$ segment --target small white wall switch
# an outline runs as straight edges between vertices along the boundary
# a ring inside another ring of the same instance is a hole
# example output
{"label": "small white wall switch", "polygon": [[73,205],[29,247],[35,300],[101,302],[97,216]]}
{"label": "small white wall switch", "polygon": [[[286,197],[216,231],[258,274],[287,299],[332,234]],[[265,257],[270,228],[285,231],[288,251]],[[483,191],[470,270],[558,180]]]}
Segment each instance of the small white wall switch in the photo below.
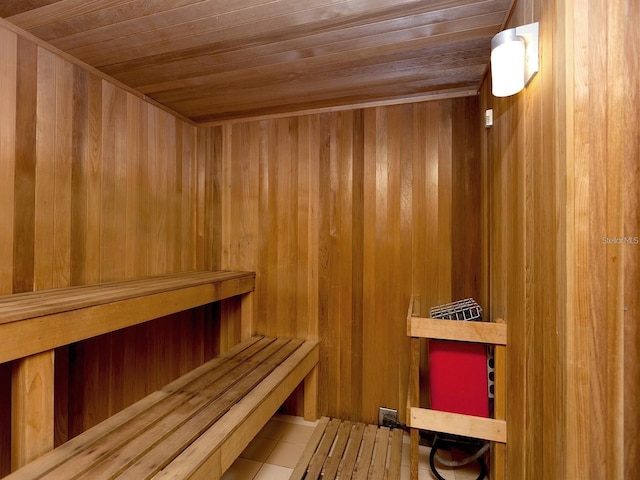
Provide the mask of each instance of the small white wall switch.
{"label": "small white wall switch", "polygon": [[493,126],[493,109],[487,109],[485,112],[485,127],[488,128],[492,126]]}

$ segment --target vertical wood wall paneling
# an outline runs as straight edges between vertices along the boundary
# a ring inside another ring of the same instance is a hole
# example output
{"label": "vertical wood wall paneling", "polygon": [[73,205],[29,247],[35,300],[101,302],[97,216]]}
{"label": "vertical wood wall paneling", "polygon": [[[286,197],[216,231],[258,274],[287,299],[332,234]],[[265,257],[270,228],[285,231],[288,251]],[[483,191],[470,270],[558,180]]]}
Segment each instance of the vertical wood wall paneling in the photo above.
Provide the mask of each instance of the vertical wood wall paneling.
{"label": "vertical wood wall paneling", "polygon": [[123,235],[125,223],[119,218],[123,200],[127,198],[123,189],[126,185],[122,162],[123,136],[126,141],[126,124],[124,116],[126,112],[126,95],[111,84],[103,82],[103,91],[102,124],[103,128],[102,143],[102,168],[101,229],[100,233],[101,243],[100,255],[101,271],[101,281],[111,281],[123,277],[124,265],[124,247],[126,243]]}
{"label": "vertical wood wall paneling", "polygon": [[377,416],[377,410],[379,406],[393,407],[387,400],[396,387],[390,380],[389,363],[385,367],[386,346],[394,316],[389,307],[391,293],[387,278],[392,260],[389,250],[390,236],[393,232],[388,231],[388,190],[389,168],[387,126],[388,128],[388,108],[375,108],[365,112],[365,191],[365,213],[363,227],[365,234],[365,247],[363,260],[365,267],[365,273],[363,337],[363,368],[362,383],[363,399],[361,415],[367,422],[372,423]]}
{"label": "vertical wood wall paneling", "polygon": [[[428,306],[437,304],[434,293],[435,289],[427,288],[433,273],[429,271],[435,267],[436,250],[426,246],[430,244],[430,237],[436,237],[437,230],[433,228],[424,228],[424,225],[435,225],[437,217],[433,208],[437,205],[437,167],[437,151],[435,155],[428,149],[433,145],[432,138],[437,137],[437,131],[433,128],[429,128],[430,122],[429,116],[431,108],[437,105],[433,103],[426,103],[415,106],[412,120],[414,126],[412,168],[413,175],[412,196],[412,246],[414,258],[419,259],[413,262],[412,273],[412,294],[416,295],[414,314],[428,316]],[[428,366],[428,358],[425,340],[417,340],[420,350],[420,370],[426,373]],[[419,382],[420,391],[418,395],[422,406],[427,407],[429,400],[429,390],[426,382]]]}
{"label": "vertical wood wall paneling", "polygon": [[[394,162],[393,186],[395,191],[393,203],[393,222],[391,226],[394,232],[392,272],[390,278],[392,290],[392,312],[406,310],[410,297],[409,293],[413,290],[410,272],[415,261],[411,250],[412,222],[412,213],[413,154],[412,150],[414,134],[422,134],[414,130],[412,123],[414,105],[403,105],[390,108],[389,124],[390,150],[391,158]],[[390,357],[397,357],[396,371],[392,373],[397,388],[392,402],[405,399],[408,391],[409,351],[409,337],[394,323],[390,333],[391,347]],[[403,410],[400,403],[399,412]]]}
{"label": "vertical wood wall paneling", "polygon": [[182,157],[182,121],[171,115],[167,115],[167,129],[164,135],[170,140],[167,149],[167,201],[165,207],[168,213],[167,220],[167,244],[166,259],[167,265],[166,270],[172,272],[180,271],[181,263],[180,240],[180,215],[181,211],[180,207],[182,180],[182,169],[181,164],[185,161]]}
{"label": "vertical wood wall paneling", "polygon": [[61,58],[56,58],[56,119],[66,119],[66,121],[56,121],[55,138],[55,158],[54,195],[53,199],[54,209],[53,261],[53,271],[52,284],[53,288],[69,286],[70,282],[71,215],[72,185],[72,154],[73,120],[74,76],[75,68],[72,64]]}
{"label": "vertical wood wall paneling", "polygon": [[[634,400],[638,386],[637,335],[638,247],[626,241],[605,242],[604,238],[634,238],[638,231],[638,113],[637,32],[631,33],[632,20],[638,18],[638,4],[593,0],[555,4],[534,0],[517,2],[510,22],[514,25],[540,19],[542,68],[525,91],[509,99],[494,99],[488,94],[489,84],[483,86],[483,97],[494,109],[495,125],[487,134],[489,205],[491,315],[504,317],[509,324],[508,390],[509,394],[508,416],[509,438],[506,478],[629,478],[637,469],[639,461],[637,435],[638,415]],[[611,439],[604,445],[593,439]]]}
{"label": "vertical wood wall paneling", "polygon": [[198,129],[197,134],[197,207],[196,212],[197,226],[196,247],[197,251],[196,256],[197,269],[215,269],[221,267],[221,235],[222,231],[221,186],[222,127],[214,127],[206,129]]}
{"label": "vertical wood wall paneling", "polygon": [[[242,227],[231,228],[232,221],[242,224],[246,220],[242,200],[242,191],[247,185],[243,182],[239,182],[235,190],[232,190],[230,178],[233,173],[232,170],[237,169],[243,170],[242,164],[247,161],[247,143],[237,144],[243,135],[234,135],[234,126],[225,126],[221,129],[224,140],[220,145],[222,156],[218,164],[221,171],[221,198],[228,197],[231,201],[221,209],[221,224],[229,227],[220,231],[222,235],[221,242],[222,247],[221,256],[221,265],[227,264],[232,249],[236,258],[240,263],[242,258],[238,258],[239,245],[242,241]],[[235,343],[240,336],[236,323],[232,321],[227,321],[227,317],[223,312],[229,306],[222,306],[220,332],[222,350],[225,350]],[[226,160],[233,148],[237,148],[240,153],[239,162],[235,164]],[[238,209],[235,216],[231,216],[229,205],[238,203]],[[245,182],[249,179],[245,178]]]}
{"label": "vertical wood wall paneling", "polygon": [[[550,419],[547,412],[558,406],[553,401],[558,388],[555,378],[544,378],[544,366],[552,363],[554,339],[546,337],[554,332],[556,292],[554,278],[557,217],[555,213],[554,170],[548,163],[551,156],[539,154],[545,139],[553,132],[541,124],[541,105],[538,101],[541,82],[547,77],[540,73],[529,85],[526,93],[503,99],[491,97],[489,81],[485,86],[483,109],[494,108],[494,126],[485,131],[486,138],[487,188],[489,216],[484,219],[489,240],[490,301],[489,314],[491,318],[504,317],[509,326],[509,347],[507,355],[507,424],[509,437],[506,475],[497,478],[542,478],[544,462],[534,460],[547,444],[551,455],[555,455],[559,422],[557,418]],[[511,22],[516,25],[530,22],[532,2],[519,2],[514,9]],[[551,424],[544,428],[543,417]],[[544,58],[551,59],[546,50]],[[541,45],[545,39],[543,29]],[[547,280],[541,281],[543,274]]]}
{"label": "vertical wood wall paneling", "polygon": [[15,197],[13,259],[14,263],[13,276],[13,293],[32,291],[34,284],[34,236],[35,214],[35,180],[36,158],[36,124],[35,120],[37,113],[37,78],[38,56],[37,47],[28,40],[18,37],[17,48],[17,84],[16,103],[20,108],[16,108],[15,152],[16,150],[15,177]]}
{"label": "vertical wood wall paneling", "polygon": [[[318,196],[318,275],[318,337],[320,341],[320,350],[318,371],[319,377],[319,392],[331,389],[329,369],[330,355],[336,344],[335,335],[329,328],[329,303],[330,281],[329,274],[330,252],[329,248],[330,234],[329,222],[330,220],[329,209],[321,207],[330,203],[330,191],[327,187],[330,177],[330,151],[331,141],[330,114],[321,114],[319,118],[318,135],[319,143],[318,148],[319,164],[318,171],[319,175]],[[335,396],[319,395],[318,403],[319,415],[326,411],[329,416],[335,409]]]}
{"label": "vertical wood wall paneling", "polygon": [[[146,276],[155,273],[219,266],[220,198],[216,158],[219,142],[210,141],[211,149],[200,149],[201,136],[197,128],[151,105],[9,31],[0,28],[0,217],[0,247],[4,253],[0,267],[0,294]],[[120,332],[56,350],[55,419],[55,443],[61,443],[217,353],[219,305],[205,307]],[[14,364],[1,365],[0,371],[0,428],[0,477],[10,472],[11,455],[11,374]]]}
{"label": "vertical wood wall paneling", "polygon": [[[349,352],[351,367],[350,377],[351,383],[351,405],[362,405],[364,396],[363,391],[363,376],[364,354],[363,331],[365,323],[364,314],[364,298],[363,294],[364,282],[364,238],[365,234],[363,226],[364,212],[364,172],[368,167],[364,152],[364,113],[361,109],[353,112],[354,116],[352,142],[352,243],[352,298],[351,343]],[[357,417],[353,411],[352,418]]]}
{"label": "vertical wood wall paneling", "polygon": [[16,160],[16,113],[17,103],[16,99],[17,91],[17,36],[12,32],[0,28],[0,92],[0,145],[0,207],[0,215],[3,220],[0,226],[0,249],[3,253],[3,258],[0,264],[0,294],[10,294],[13,290],[14,238],[14,225]]}
{"label": "vertical wood wall paneling", "polygon": [[296,158],[298,165],[297,189],[298,193],[298,209],[297,213],[298,243],[297,249],[298,267],[296,283],[298,285],[296,302],[299,306],[298,319],[297,338],[317,338],[317,285],[318,259],[317,250],[318,246],[317,223],[316,215],[318,204],[319,174],[318,167],[319,163],[318,134],[318,115],[300,117],[299,122],[299,133],[298,150]]}
{"label": "vertical wood wall paneling", "polygon": [[[525,228],[526,235],[524,285],[525,311],[535,316],[536,321],[528,321],[525,327],[527,343],[528,393],[526,397],[528,416],[542,415],[554,422],[547,425],[537,422],[529,421],[531,441],[528,450],[553,456],[558,448],[559,415],[561,394],[558,382],[549,378],[548,368],[554,369],[559,362],[557,338],[550,342],[547,337],[557,331],[557,323],[560,316],[557,310],[558,294],[554,295],[539,286],[536,279],[540,277],[547,279],[549,285],[556,285],[558,257],[556,250],[558,239],[557,233],[558,199],[549,193],[556,190],[557,180],[552,151],[555,140],[549,138],[545,124],[552,121],[554,113],[549,101],[551,75],[540,75],[529,87],[535,95],[526,95],[523,109],[527,124],[523,137],[523,147],[526,157],[524,168],[526,199]],[[529,461],[527,475],[559,477],[558,466],[545,462]],[[539,47],[544,53],[540,63],[548,72],[552,71],[550,49],[545,47],[550,43],[548,34],[543,36]],[[533,11],[539,8],[539,4],[526,9],[523,22],[530,22],[541,16]],[[551,32],[548,24],[544,32]]]}
{"label": "vertical wood wall paneling", "polygon": [[327,369],[336,385],[341,385],[336,394],[329,398],[330,411],[340,412],[350,403],[351,393],[355,386],[351,377],[351,359],[350,350],[352,338],[352,305],[353,297],[352,272],[353,258],[351,249],[353,228],[352,219],[352,127],[352,112],[341,112],[329,116],[330,140],[328,164],[328,177],[321,187],[327,189],[326,197],[329,203],[321,205],[327,211],[328,287],[327,337],[334,346],[329,352]]}
{"label": "vertical wood wall paneling", "polygon": [[[0,224],[0,250],[3,254],[0,264],[0,294],[5,295],[13,292],[14,248],[14,225],[15,199],[16,139],[17,49],[17,35],[11,32],[0,28],[0,96],[0,216],[3,220]],[[11,450],[5,447],[11,444],[11,377],[12,363],[0,364],[0,476],[9,472],[11,467]]]}
{"label": "vertical wood wall paneling", "polygon": [[180,172],[181,183],[179,187],[179,198],[177,218],[179,222],[178,226],[179,236],[177,240],[180,257],[180,270],[188,269],[195,264],[195,251],[194,247],[195,229],[195,201],[196,171],[195,167],[196,155],[196,130],[180,121],[180,130],[181,136],[177,153],[181,159],[176,165]]}
{"label": "vertical wood wall paneling", "polygon": [[195,189],[196,193],[195,204],[195,246],[196,266],[199,270],[206,268],[205,257],[206,219],[205,210],[207,189],[206,188],[207,180],[206,171],[207,157],[211,152],[211,138],[214,128],[207,129],[198,129],[196,135],[197,142],[196,149],[195,175],[196,181]]}
{"label": "vertical wood wall paneling", "polygon": [[88,207],[88,185],[87,180],[88,176],[89,140],[89,74],[78,67],[74,67],[73,94],[71,173],[71,200],[70,263],[70,285],[80,285],[86,282],[87,234],[87,227],[89,214]]}
{"label": "vertical wood wall paneling", "polygon": [[128,279],[146,275],[148,271],[148,264],[146,255],[140,255],[135,253],[147,250],[152,239],[148,229],[149,208],[148,169],[148,159],[146,146],[148,142],[147,113],[147,104],[133,95],[128,95],[126,100],[127,140],[127,158],[136,160],[136,162],[128,162],[126,174],[125,249],[125,275]]}
{"label": "vertical wood wall paneling", "polygon": [[[543,421],[536,427],[542,430],[542,448],[534,450],[547,461],[532,460],[532,464],[538,466],[542,478],[565,478],[564,462],[555,459],[566,440],[564,428],[566,421],[564,378],[563,358],[566,352],[566,276],[563,269],[566,264],[566,178],[567,158],[564,147],[566,143],[558,140],[568,136],[566,125],[561,127],[558,97],[558,90],[562,75],[558,66],[566,62],[562,50],[558,48],[556,36],[562,29],[560,20],[551,9],[535,1],[532,21],[539,17],[541,24],[546,25],[540,37],[540,49],[539,100],[532,97],[529,101],[539,105],[539,110],[533,109],[539,116],[532,124],[530,146],[541,145],[540,155],[534,154],[533,158],[535,179],[533,183],[536,220],[535,231],[543,232],[543,236],[534,232],[533,238],[541,238],[545,240],[534,254],[535,273],[528,272],[527,280],[539,285],[538,278],[545,278],[549,288],[536,288],[534,300],[539,325],[535,332],[538,344],[537,363],[538,377],[534,380],[536,387],[542,383],[542,395]],[[542,184],[547,185],[546,190],[536,187]]]}
{"label": "vertical wood wall paneling", "polygon": [[[361,411],[356,411],[350,412],[354,420],[358,414],[364,418],[371,417],[372,410],[377,408],[378,398],[372,398],[372,391],[366,388],[367,379],[373,375],[383,382],[383,372],[377,371],[371,361],[371,352],[380,350],[380,337],[385,334],[376,328],[376,314],[375,303],[377,296],[375,279],[380,269],[376,254],[377,248],[377,221],[378,199],[376,184],[379,174],[379,159],[377,135],[379,117],[385,109],[373,109],[364,110],[364,170],[363,179],[364,199],[362,228],[364,237],[363,246],[363,312],[362,343],[368,347],[362,349],[363,366],[362,377],[362,400]],[[379,336],[370,336],[378,330]],[[321,329],[320,334],[324,335]]]}
{"label": "vertical wood wall paneling", "polygon": [[[490,246],[493,236],[491,220],[491,202],[490,198],[491,192],[491,169],[487,163],[490,156],[490,144],[487,133],[488,129],[482,121],[481,132],[479,136],[480,156],[478,177],[480,181],[479,187],[480,191],[480,220],[480,260],[478,301],[483,308],[485,318],[492,321],[493,317],[490,301],[491,297],[491,251]],[[490,480],[504,480],[506,463],[506,446],[494,442],[490,448]],[[480,91],[479,99],[480,103],[480,116],[484,115],[491,105],[491,93],[485,88]],[[495,418],[505,419],[505,399],[501,405],[495,405],[496,409],[494,413]],[[501,361],[505,363],[506,350]],[[506,375],[506,366],[503,380]],[[491,83],[489,78],[486,83]]]}
{"label": "vertical wood wall paneling", "polygon": [[[56,58],[56,94],[52,97],[56,99],[55,146],[55,189],[53,287],[59,287],[83,283],[84,271],[83,261],[86,256],[85,226],[87,221],[86,180],[88,93],[87,73],[80,68]],[[69,399],[71,398],[69,384],[69,346],[63,346],[55,350],[55,435],[54,442],[56,446],[66,441],[69,437]],[[43,149],[50,148],[47,144],[40,145],[40,139],[39,144]],[[39,75],[39,82],[47,76]],[[57,120],[68,118],[67,122]]]}
{"label": "vertical wood wall paneling", "polygon": [[36,121],[35,194],[35,223],[34,227],[35,243],[40,247],[34,250],[34,289],[48,289],[53,288],[53,277],[54,239],[55,226],[54,207],[56,160],[56,121],[57,105],[56,84],[58,79],[55,55],[43,49],[38,49],[38,72],[37,81],[38,85]]}
{"label": "vertical wood wall paneling", "polygon": [[[607,198],[611,175],[618,167],[607,162],[608,128],[601,125],[591,128],[592,114],[607,123],[607,106],[611,86],[607,81],[602,87],[602,95],[590,95],[590,85],[596,80],[595,76],[606,78],[607,49],[606,40],[609,32],[607,28],[599,28],[597,35],[591,36],[579,31],[599,17],[607,21],[608,14],[605,2],[590,2],[581,14],[574,16],[574,35],[576,48],[574,58],[576,83],[574,93],[576,109],[574,113],[575,133],[573,148],[575,153],[575,178],[569,180],[574,182],[574,243],[576,262],[570,272],[574,279],[575,295],[571,300],[574,305],[574,316],[571,320],[574,331],[568,337],[575,346],[575,356],[569,361],[573,369],[573,361],[580,359],[584,372],[576,371],[576,375],[570,378],[583,397],[577,403],[585,402],[590,407],[577,418],[573,417],[575,447],[584,452],[576,455],[576,466],[586,479],[595,473],[595,478],[607,476],[608,464],[614,457],[610,457],[610,445],[617,443],[618,437],[608,437],[606,396],[610,385],[608,368],[601,368],[607,361],[612,333],[608,329],[610,307],[607,289],[608,265],[610,256],[617,256],[618,245],[603,247],[589,237],[595,232],[590,225],[592,218],[600,236],[606,236],[608,231],[619,231],[618,227],[611,230],[610,205],[617,204],[618,189],[610,191],[614,202],[609,202]],[[589,443],[600,436],[611,439],[604,448],[590,452]],[[595,347],[594,340],[580,333],[586,324],[593,333],[601,332]],[[611,478],[621,478],[618,474]],[[579,295],[580,301],[574,301]]]}
{"label": "vertical wood wall paneling", "polygon": [[297,320],[297,303],[296,286],[298,261],[297,256],[297,236],[298,232],[297,223],[298,200],[297,193],[298,164],[297,160],[298,142],[298,118],[294,117],[278,122],[278,152],[272,160],[278,164],[278,180],[276,201],[278,206],[277,224],[281,237],[278,243],[276,261],[279,272],[278,277],[278,285],[277,330],[284,333],[288,336],[294,336],[297,332],[296,324]]}
{"label": "vertical wood wall paneling", "polygon": [[[477,296],[479,285],[479,189],[469,181],[477,181],[479,138],[476,100],[457,100],[268,120],[210,128],[201,136],[224,131],[217,137],[222,188],[222,231],[224,268],[244,268],[257,270],[256,329],[259,333],[319,336],[322,348],[319,375],[319,413],[376,422],[379,405],[403,410],[406,395],[408,359],[405,319],[408,299],[412,292],[422,294],[427,307],[466,295]],[[464,226],[466,230],[451,252],[454,229]],[[464,263],[469,271],[453,273],[453,261]],[[299,391],[287,405],[294,412],[298,411]],[[452,198],[454,185],[461,189],[459,198]],[[253,192],[248,183],[258,185]],[[468,140],[454,146],[462,137]]]}
{"label": "vertical wood wall paneling", "polygon": [[165,136],[166,119],[155,109],[148,109],[148,115],[149,189],[150,193],[149,224],[151,239],[149,246],[150,251],[149,264],[149,275],[160,274],[166,267],[166,212],[163,207],[163,200],[167,190],[167,161],[163,154],[167,148]]}
{"label": "vertical wood wall paneling", "polygon": [[[70,362],[69,381],[74,397],[69,399],[69,438],[75,436],[149,393],[168,383],[173,379],[209,359],[218,352],[212,345],[214,339],[211,334],[213,314],[205,312],[206,306],[194,310],[158,319],[151,323],[134,326],[126,330],[105,335],[69,347]],[[165,357],[173,359],[167,364],[162,366],[160,359]]]}
{"label": "vertical wood wall paneling", "polygon": [[[637,30],[633,27],[640,22],[640,8],[636,5],[625,11],[626,21],[622,28],[622,45],[624,45],[624,57],[618,67],[624,86],[622,111],[619,118],[623,120],[621,127],[621,135],[624,140],[621,146],[621,156],[624,160],[623,171],[624,236],[634,238],[640,237],[640,50]],[[624,478],[632,478],[640,469],[640,411],[637,407],[637,400],[640,396],[640,364],[637,347],[640,343],[640,296],[636,294],[640,286],[640,245],[629,244],[625,247],[624,254],[624,374]]]}
{"label": "vertical wood wall paneling", "polygon": [[[570,438],[567,474],[594,478],[609,476],[622,479],[628,464],[637,465],[637,453],[627,459],[624,429],[624,398],[629,386],[625,386],[625,354],[637,361],[637,353],[625,351],[626,295],[625,286],[637,291],[638,285],[625,279],[625,272],[638,266],[628,265],[627,253],[637,247],[623,241],[605,242],[603,238],[624,238],[626,210],[636,202],[638,186],[627,183],[622,179],[634,173],[626,171],[625,153],[638,160],[638,153],[625,148],[629,141],[624,135],[625,111],[629,105],[637,111],[638,104],[630,104],[629,89],[637,89],[637,73],[627,69],[634,52],[625,39],[629,18],[637,17],[638,5],[602,1],[588,1],[580,15],[567,16],[576,47],[571,68],[574,78],[567,78],[576,87],[571,91],[575,108],[566,114],[576,126],[573,141],[569,146],[575,154],[575,172],[569,178],[573,184],[568,199],[574,204],[572,247],[577,255],[575,265],[569,265],[569,274],[573,281],[573,290],[569,298],[573,308],[567,337],[570,347],[567,357],[570,406],[567,437]],[[593,450],[592,438],[611,438],[604,449]],[[580,405],[579,410],[591,412],[587,418],[574,414],[573,405]],[[595,36],[587,35],[581,30],[585,25],[600,32]],[[586,363],[589,370],[582,371],[576,367]]]}
{"label": "vertical wood wall paneling", "polygon": [[452,103],[451,133],[452,157],[454,164],[452,171],[451,191],[452,195],[452,225],[451,250],[456,253],[451,260],[452,280],[452,290],[454,299],[473,297],[486,309],[488,305],[483,305],[480,296],[481,248],[467,248],[470,242],[482,243],[475,239],[469,238],[469,232],[476,233],[480,231],[481,216],[477,207],[478,215],[459,215],[470,205],[479,205],[481,200],[480,164],[479,137],[481,128],[480,124],[470,125],[465,128],[459,128],[467,124],[465,118],[469,116],[469,112],[479,112],[479,103],[477,98],[472,97]]}
{"label": "vertical wood wall paneling", "polygon": [[453,234],[451,213],[452,203],[452,196],[459,193],[452,191],[452,181],[453,169],[451,157],[452,147],[450,143],[453,128],[451,124],[451,111],[443,107],[439,111],[439,117],[436,121],[438,126],[437,150],[438,166],[438,230],[437,248],[438,254],[437,290],[440,304],[453,301],[452,288],[451,282],[453,273],[450,267],[452,259],[451,247]]}
{"label": "vertical wood wall paneling", "polygon": [[[627,163],[624,159],[626,142],[624,124],[628,120],[619,113],[626,111],[628,103],[627,87],[638,89],[639,83],[630,81],[630,73],[627,69],[627,52],[619,46],[625,45],[625,27],[628,23],[627,12],[633,8],[606,1],[607,50],[606,79],[608,85],[606,101],[606,116],[607,122],[605,155],[601,157],[597,154],[593,157],[594,163],[604,158],[617,160],[607,162],[607,183],[602,196],[595,196],[601,203],[606,197],[607,213],[607,232],[621,232],[622,237],[626,237],[625,222],[627,206],[626,196],[633,206],[640,184],[633,190],[625,191],[625,168]],[[596,467],[603,470],[592,469],[592,476],[607,475],[616,478],[624,478],[625,467],[625,433],[624,429],[625,371],[625,316],[624,309],[626,296],[625,289],[626,250],[631,246],[624,243],[608,253],[606,279],[606,324],[597,327],[596,334],[603,329],[607,332],[607,349],[595,360],[594,369],[605,363],[607,367],[602,406],[606,427],[594,433],[599,436],[604,429],[605,436],[613,440],[607,444],[606,454],[609,460]],[[593,229],[590,233],[592,244],[602,247],[598,240],[593,241],[594,233]],[[589,84],[595,86],[602,77],[598,74]],[[636,4],[635,11],[640,10]]]}
{"label": "vertical wood wall paneling", "polygon": [[87,167],[87,204],[86,247],[85,272],[83,276],[86,283],[90,284],[99,282],[101,278],[101,260],[102,240],[100,235],[102,218],[102,163],[103,129],[102,115],[103,80],[90,74],[88,90],[88,125],[88,156],[86,161]]}

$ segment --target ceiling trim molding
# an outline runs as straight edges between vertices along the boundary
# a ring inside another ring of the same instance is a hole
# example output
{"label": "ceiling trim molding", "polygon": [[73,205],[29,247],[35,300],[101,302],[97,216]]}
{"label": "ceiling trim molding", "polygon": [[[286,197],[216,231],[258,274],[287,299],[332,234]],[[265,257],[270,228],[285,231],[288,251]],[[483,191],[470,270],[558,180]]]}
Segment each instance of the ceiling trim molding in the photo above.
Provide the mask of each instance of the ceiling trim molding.
{"label": "ceiling trim molding", "polygon": [[224,119],[199,122],[195,124],[202,127],[218,126],[248,122],[300,116],[360,109],[416,103],[457,98],[463,98],[473,96],[477,96],[479,93],[476,87],[471,88],[465,87],[466,88],[453,89],[428,93],[417,94],[408,96],[366,102],[354,103],[343,105],[302,110],[277,113],[260,115],[250,115]]}

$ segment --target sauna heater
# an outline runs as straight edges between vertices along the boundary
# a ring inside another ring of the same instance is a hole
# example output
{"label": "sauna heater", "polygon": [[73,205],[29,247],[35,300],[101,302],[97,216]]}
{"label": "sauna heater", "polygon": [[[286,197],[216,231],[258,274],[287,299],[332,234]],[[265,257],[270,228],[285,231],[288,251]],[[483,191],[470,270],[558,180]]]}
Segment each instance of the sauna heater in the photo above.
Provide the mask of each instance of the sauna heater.
{"label": "sauna heater", "polygon": [[[429,368],[431,404],[431,409],[443,411],[485,417],[489,417],[489,405],[490,387],[487,345],[460,341],[438,340],[429,340]],[[482,321],[482,309],[474,300],[469,298],[444,305],[437,306],[430,309],[430,318],[439,319],[465,321]]]}

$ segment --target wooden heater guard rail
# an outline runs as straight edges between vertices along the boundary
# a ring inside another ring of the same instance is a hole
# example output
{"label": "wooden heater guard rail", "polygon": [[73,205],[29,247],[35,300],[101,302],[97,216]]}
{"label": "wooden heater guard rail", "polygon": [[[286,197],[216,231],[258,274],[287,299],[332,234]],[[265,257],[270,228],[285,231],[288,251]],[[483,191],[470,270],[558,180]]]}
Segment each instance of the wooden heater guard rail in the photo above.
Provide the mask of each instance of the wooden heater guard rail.
{"label": "wooden heater guard rail", "polygon": [[[418,480],[418,446],[420,429],[482,439],[491,441],[492,479],[497,480],[504,478],[504,460],[506,440],[505,398],[507,326],[501,318],[494,322],[460,321],[425,318],[413,315],[416,296],[411,297],[407,317],[407,334],[410,338],[410,362],[409,389],[407,399],[407,425],[410,429],[410,471],[412,480]],[[494,358],[494,419],[432,410],[420,407],[420,338],[460,341],[490,344],[495,345]]]}
{"label": "wooden heater guard rail", "polygon": [[[53,449],[54,412],[53,407],[54,377],[54,348],[224,299],[241,296],[241,311],[240,315],[242,338],[247,338],[252,334],[251,317],[251,301],[248,295],[255,288],[255,272],[197,271],[171,274],[148,278],[17,294],[0,297],[0,363],[13,361],[12,388],[12,469],[21,467]],[[305,405],[305,412],[310,418],[315,415],[315,368],[311,373],[305,395],[311,405]]]}

